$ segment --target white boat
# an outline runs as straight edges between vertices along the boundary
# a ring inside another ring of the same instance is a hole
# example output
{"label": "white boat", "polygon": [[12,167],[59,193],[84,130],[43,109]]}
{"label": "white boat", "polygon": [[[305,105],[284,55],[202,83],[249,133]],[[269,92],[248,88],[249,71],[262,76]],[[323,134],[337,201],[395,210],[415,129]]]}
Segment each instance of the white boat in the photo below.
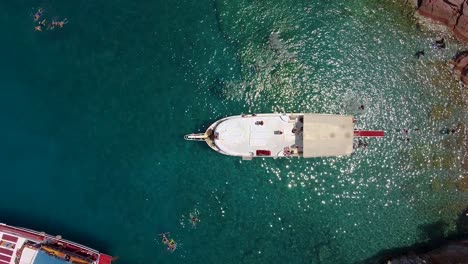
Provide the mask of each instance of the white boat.
{"label": "white boat", "polygon": [[353,153],[354,137],[384,137],[384,131],[363,131],[354,129],[354,120],[353,116],[340,115],[318,114],[287,113],[282,114],[271,113],[267,114],[252,114],[226,117],[215,122],[204,133],[184,135],[186,140],[193,140],[204,141],[214,150],[222,154],[241,157],[246,160],[256,157],[302,157],[306,158],[334,156],[346,156]]}
{"label": "white boat", "polygon": [[24,228],[11,226],[0,223],[0,264],[65,264],[69,263],[80,264],[110,264],[113,260],[111,256],[99,252],[91,248],[61,238],[61,236],[52,236],[45,233]]}

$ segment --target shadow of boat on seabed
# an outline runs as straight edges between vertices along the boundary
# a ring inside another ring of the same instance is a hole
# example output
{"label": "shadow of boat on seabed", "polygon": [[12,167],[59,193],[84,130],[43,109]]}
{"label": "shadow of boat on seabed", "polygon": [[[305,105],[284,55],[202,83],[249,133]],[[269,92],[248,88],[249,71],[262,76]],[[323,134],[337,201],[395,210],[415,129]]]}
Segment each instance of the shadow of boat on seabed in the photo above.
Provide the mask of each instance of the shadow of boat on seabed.
{"label": "shadow of boat on seabed", "polygon": [[468,263],[468,207],[459,216],[456,223],[456,231],[445,237],[447,224],[443,221],[439,221],[431,224],[421,225],[418,227],[429,241],[425,243],[417,243],[411,246],[384,250],[372,257],[363,261],[354,264],[378,263],[393,264],[431,264],[454,263]]}

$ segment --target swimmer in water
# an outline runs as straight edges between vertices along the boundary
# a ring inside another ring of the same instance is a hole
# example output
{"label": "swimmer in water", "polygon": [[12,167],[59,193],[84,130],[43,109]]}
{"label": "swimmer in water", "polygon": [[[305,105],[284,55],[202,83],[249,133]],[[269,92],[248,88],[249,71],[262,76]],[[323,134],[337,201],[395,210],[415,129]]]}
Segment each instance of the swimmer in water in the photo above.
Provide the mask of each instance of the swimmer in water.
{"label": "swimmer in water", "polygon": [[445,128],[441,130],[440,131],[441,134],[454,134],[458,132],[462,127],[460,123],[455,127],[449,128]]}
{"label": "swimmer in water", "polygon": [[43,14],[43,10],[44,9],[40,8],[38,10],[34,15],[34,21],[38,21],[42,15]]}
{"label": "swimmer in water", "polygon": [[162,243],[166,245],[167,243],[168,245],[168,239],[166,235],[169,234],[168,232],[166,233],[158,234],[161,235],[162,239]]}
{"label": "swimmer in water", "polygon": [[36,26],[34,27],[35,31],[42,31],[42,29],[41,25]]}
{"label": "swimmer in water", "polygon": [[411,129],[407,128],[409,129],[402,129],[400,130],[402,134],[401,139],[404,141],[409,142],[410,140],[410,135],[411,131],[418,132],[421,130],[419,128]]}
{"label": "swimmer in water", "polygon": [[48,28],[48,30],[54,30],[56,26],[60,28],[63,28],[66,23],[67,25],[68,21],[66,17],[64,20],[60,21],[56,21],[55,19],[51,21],[51,23]]}
{"label": "swimmer in water", "polygon": [[64,25],[68,23],[68,21],[66,17],[64,20],[56,22],[56,24],[59,28],[63,28]]}
{"label": "swimmer in water", "polygon": [[53,19],[47,28],[47,30],[54,30],[57,22],[54,20]]}
{"label": "swimmer in water", "polygon": [[168,242],[167,247],[167,249],[172,252],[174,252],[176,250],[177,246],[176,242],[172,239]]}
{"label": "swimmer in water", "polygon": [[196,214],[190,213],[190,220],[194,228],[197,225],[200,220],[199,219]]}
{"label": "swimmer in water", "polygon": [[424,50],[420,50],[422,51],[418,51],[413,55],[417,58],[421,58],[420,57],[425,55],[425,54]]}
{"label": "swimmer in water", "polygon": [[443,38],[439,39],[441,40],[437,40],[433,43],[433,47],[438,50],[438,49],[442,49],[446,48],[445,39]]}
{"label": "swimmer in water", "polygon": [[368,143],[360,139],[358,139],[358,140],[354,145],[355,148],[361,148],[366,149],[368,145]]}

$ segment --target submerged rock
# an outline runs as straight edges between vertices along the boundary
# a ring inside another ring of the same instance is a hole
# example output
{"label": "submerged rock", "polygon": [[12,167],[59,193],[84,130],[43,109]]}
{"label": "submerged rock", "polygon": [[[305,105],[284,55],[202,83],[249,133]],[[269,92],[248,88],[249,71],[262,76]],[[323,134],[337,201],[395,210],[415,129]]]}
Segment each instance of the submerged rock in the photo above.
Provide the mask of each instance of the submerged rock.
{"label": "submerged rock", "polygon": [[280,37],[279,33],[277,32],[272,32],[269,37],[268,40],[270,48],[274,51],[279,55],[281,59],[288,60],[294,60],[295,58],[295,54],[291,52],[288,51],[286,46],[284,42]]}
{"label": "submerged rock", "polygon": [[457,189],[460,191],[468,191],[468,174],[466,175],[464,175],[458,179],[457,178],[456,185]]}
{"label": "submerged rock", "polygon": [[451,29],[457,38],[462,41],[468,41],[468,5],[467,1],[463,0],[418,0],[417,5],[417,9],[419,14],[426,17],[430,18],[441,23],[445,25],[450,29]]}
{"label": "submerged rock", "polygon": [[421,254],[415,254],[413,253],[390,260],[386,263],[391,264],[428,264],[451,263],[468,263],[468,240],[453,242],[445,246],[438,249],[433,250],[429,252]]}

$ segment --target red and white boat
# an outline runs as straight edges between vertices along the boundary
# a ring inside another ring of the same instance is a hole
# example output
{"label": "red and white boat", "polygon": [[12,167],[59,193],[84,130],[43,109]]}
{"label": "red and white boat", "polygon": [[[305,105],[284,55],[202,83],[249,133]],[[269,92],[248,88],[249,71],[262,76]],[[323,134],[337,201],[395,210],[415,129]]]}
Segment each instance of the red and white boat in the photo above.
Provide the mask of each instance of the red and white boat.
{"label": "red and white boat", "polygon": [[52,236],[44,233],[31,230],[25,228],[15,227],[0,223],[0,264],[64,264],[68,263],[85,264],[110,264],[112,260],[111,256],[99,252],[95,250],[79,244],[63,239],[59,236]]}
{"label": "red and white boat", "polygon": [[204,133],[184,135],[186,140],[193,140],[204,141],[214,150],[222,154],[241,157],[246,160],[256,157],[302,157],[307,158],[333,156],[346,156],[351,154],[356,143],[355,138],[362,137],[384,137],[384,131],[370,131],[356,130],[354,126],[355,120],[352,116],[320,114],[286,113],[270,114],[255,114],[226,117],[215,122]]}

